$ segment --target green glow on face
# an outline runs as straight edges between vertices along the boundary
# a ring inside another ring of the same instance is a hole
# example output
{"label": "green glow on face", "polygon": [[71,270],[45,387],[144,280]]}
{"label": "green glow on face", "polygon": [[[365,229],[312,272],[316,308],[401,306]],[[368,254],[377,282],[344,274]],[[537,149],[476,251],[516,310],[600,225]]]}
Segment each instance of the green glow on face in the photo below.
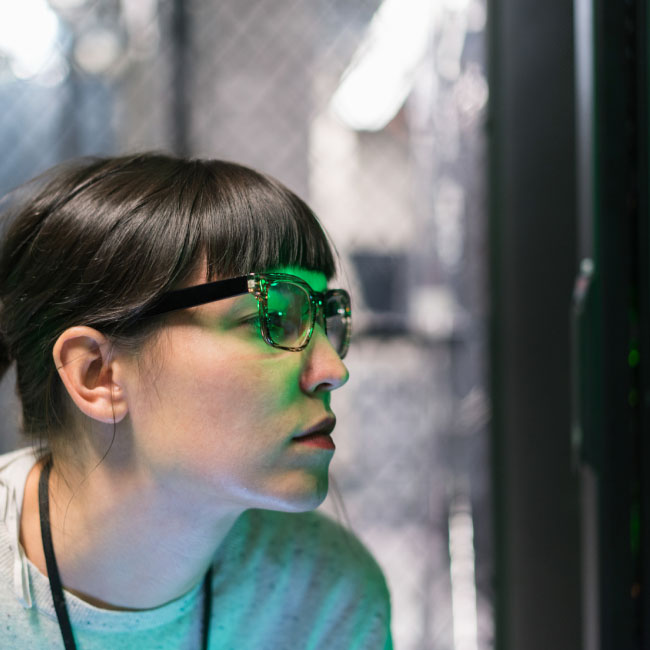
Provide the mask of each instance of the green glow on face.
{"label": "green glow on face", "polygon": [[283,273],[293,275],[300,278],[309,284],[312,289],[317,292],[324,292],[327,288],[327,280],[325,276],[322,272],[304,269],[300,267],[294,267],[289,266],[285,267],[279,267],[267,270],[267,272]]}
{"label": "green glow on face", "polygon": [[[324,273],[293,266],[281,266],[264,270],[269,273],[280,273],[293,275],[308,283],[312,290],[319,292],[325,292],[328,287],[327,279]],[[301,394],[302,392],[299,382],[292,380],[285,384],[284,389],[276,398],[278,406],[283,407],[289,407],[295,400],[297,395]],[[326,396],[327,403],[328,405],[332,395],[328,392]]]}

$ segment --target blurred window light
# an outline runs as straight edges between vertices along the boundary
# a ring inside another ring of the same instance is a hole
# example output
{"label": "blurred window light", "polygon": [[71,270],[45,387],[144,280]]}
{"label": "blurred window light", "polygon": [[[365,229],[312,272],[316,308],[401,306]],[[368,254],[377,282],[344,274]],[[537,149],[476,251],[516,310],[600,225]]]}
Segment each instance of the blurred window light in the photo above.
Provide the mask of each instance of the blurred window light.
{"label": "blurred window light", "polygon": [[457,107],[460,114],[466,121],[470,121],[476,117],[484,108],[488,100],[489,90],[487,81],[480,69],[476,64],[470,64],[462,74],[454,89],[454,95],[457,103]]}
{"label": "blurred window light", "polygon": [[74,49],[75,60],[81,68],[90,74],[101,74],[109,71],[118,61],[123,51],[123,47],[117,34],[112,30],[105,27],[96,27],[81,34]]}
{"label": "blurred window light", "polygon": [[86,4],[87,0],[49,0],[49,3],[53,8],[61,11],[72,10],[80,8]]}
{"label": "blurred window light", "polygon": [[332,107],[337,117],[353,130],[376,131],[383,129],[396,115],[411,91],[417,70],[423,60],[432,39],[437,0],[384,0],[372,19],[366,35],[356,52],[332,99]]}
{"label": "blurred window light", "polygon": [[461,73],[462,66],[461,59],[471,16],[475,13],[473,6],[468,0],[446,0],[444,17],[440,40],[437,46],[436,57],[436,65],[438,72],[443,78],[452,83],[457,81]]}
{"label": "blurred window light", "polygon": [[466,12],[470,4],[470,0],[445,0],[444,2],[445,8],[450,11],[457,12]]}
{"label": "blurred window light", "polygon": [[434,221],[436,228],[436,248],[441,262],[447,271],[451,273],[456,272],[463,259],[463,241],[465,205],[466,201],[464,188],[450,176],[444,176],[438,181],[433,214]]}
{"label": "blurred window light", "polygon": [[0,0],[0,51],[6,55],[13,73],[17,78],[26,79],[33,77],[45,70],[53,59],[56,51],[56,44],[59,31],[59,21],[55,13],[45,0]]}
{"label": "blurred window light", "polygon": [[485,4],[478,0],[474,0],[467,9],[467,25],[468,31],[476,33],[482,32],[485,29],[487,20],[487,10]]}
{"label": "blurred window light", "polygon": [[122,10],[126,31],[128,35],[129,55],[138,58],[145,58],[155,54],[159,44],[160,36],[158,26],[158,0],[122,0]]}
{"label": "blurred window light", "polygon": [[470,501],[457,496],[452,503],[449,521],[449,544],[453,621],[454,650],[478,650],[478,624],[477,601],[475,576],[474,531]]}
{"label": "blurred window light", "polygon": [[145,28],[150,24],[156,20],[158,7],[157,0],[122,0],[122,7],[126,21],[135,27]]}

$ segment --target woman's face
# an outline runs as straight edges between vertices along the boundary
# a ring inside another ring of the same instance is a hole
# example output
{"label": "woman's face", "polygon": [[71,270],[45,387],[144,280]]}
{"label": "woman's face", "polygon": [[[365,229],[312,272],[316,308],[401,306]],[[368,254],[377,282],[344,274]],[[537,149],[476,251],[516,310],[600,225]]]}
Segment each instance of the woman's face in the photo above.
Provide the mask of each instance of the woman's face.
{"label": "woman's face", "polygon": [[[255,321],[245,320],[258,312],[255,297],[247,294],[170,314],[161,336],[143,349],[143,370],[134,361],[133,372],[124,375],[136,456],[157,479],[178,487],[184,494],[195,489],[218,504],[295,511],[313,509],[327,496],[328,468],[334,451],[291,441],[292,437],[332,415],[330,405],[331,391],[347,382],[348,371],[318,325],[307,348],[297,353],[274,348],[263,342]],[[273,270],[299,276],[318,292],[327,288],[324,274],[295,268],[281,268]]]}

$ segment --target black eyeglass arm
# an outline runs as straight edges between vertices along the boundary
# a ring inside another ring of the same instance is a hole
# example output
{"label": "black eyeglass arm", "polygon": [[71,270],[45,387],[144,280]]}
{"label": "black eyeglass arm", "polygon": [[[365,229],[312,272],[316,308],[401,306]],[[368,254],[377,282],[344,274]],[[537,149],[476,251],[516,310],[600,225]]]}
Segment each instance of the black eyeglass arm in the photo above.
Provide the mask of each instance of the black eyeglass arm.
{"label": "black eyeglass arm", "polygon": [[236,278],[221,280],[196,286],[184,288],[168,292],[149,308],[140,314],[140,318],[158,315],[177,310],[200,305],[217,300],[236,296],[248,293],[248,276],[241,276]]}

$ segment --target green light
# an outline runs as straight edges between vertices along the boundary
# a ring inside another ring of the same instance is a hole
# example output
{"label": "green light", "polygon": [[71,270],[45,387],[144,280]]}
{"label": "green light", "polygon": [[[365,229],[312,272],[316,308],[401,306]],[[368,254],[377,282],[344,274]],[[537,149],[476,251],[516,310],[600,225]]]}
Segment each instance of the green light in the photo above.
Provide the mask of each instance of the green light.
{"label": "green light", "polygon": [[634,348],[629,352],[628,359],[628,363],[630,367],[634,367],[638,366],[640,359],[640,355],[638,349]]}

